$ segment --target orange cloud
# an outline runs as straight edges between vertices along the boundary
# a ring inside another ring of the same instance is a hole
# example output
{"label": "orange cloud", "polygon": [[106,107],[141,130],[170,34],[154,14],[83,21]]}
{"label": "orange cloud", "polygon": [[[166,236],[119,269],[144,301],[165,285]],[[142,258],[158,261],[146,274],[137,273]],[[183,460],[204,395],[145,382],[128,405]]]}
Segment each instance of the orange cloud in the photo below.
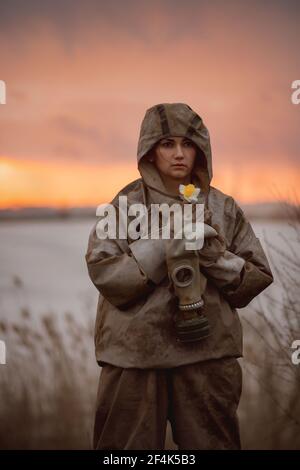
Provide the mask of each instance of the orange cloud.
{"label": "orange cloud", "polygon": [[300,58],[297,48],[298,28],[297,15],[290,15],[288,6],[276,4],[271,10],[260,2],[246,6],[237,1],[229,5],[224,2],[211,3],[193,2],[155,2],[155,6],[133,0],[134,7],[121,9],[97,2],[92,9],[75,1],[70,10],[63,6],[58,10],[54,2],[49,2],[44,14],[36,9],[36,3],[28,1],[25,9],[20,8],[13,13],[8,3],[0,19],[0,34],[1,78],[7,82],[7,104],[0,107],[0,153],[8,158],[14,178],[9,177],[9,167],[2,165],[1,196],[1,204],[95,204],[104,197],[103,186],[110,199],[114,191],[138,176],[135,157],[140,124],[147,108],[159,102],[186,102],[202,116],[210,132],[213,153],[214,185],[243,201],[275,199],[277,190],[284,198],[299,185],[299,142],[300,106],[291,105],[291,81],[299,78]]}
{"label": "orange cloud", "polygon": [[[140,177],[135,165],[124,164],[117,167],[112,164],[104,167],[79,164],[72,164],[48,162],[38,162],[29,160],[23,161],[6,158],[0,158],[0,207],[50,206],[67,207],[92,205],[96,206],[101,203],[110,201],[120,189],[135,179]],[[213,178],[212,185],[241,202],[249,202],[270,201],[276,199],[289,199],[296,196],[300,199],[300,173],[294,171],[293,167],[281,166],[273,167],[249,165],[239,170],[229,166],[219,166]]]}
{"label": "orange cloud", "polygon": [[280,163],[272,165],[264,163],[262,158],[262,163],[250,162],[243,166],[229,166],[221,165],[215,170],[212,185],[220,189],[242,203],[269,202],[279,200],[284,200],[292,202],[300,201],[300,172],[298,168],[293,165],[289,165],[282,163],[282,159],[278,159]]}
{"label": "orange cloud", "polygon": [[119,165],[117,172],[114,166],[100,167],[86,166],[78,164],[54,163],[49,162],[23,161],[0,158],[0,207],[48,206],[69,207],[74,206],[97,205],[103,202],[109,202],[116,193],[129,182],[139,177],[135,166]]}

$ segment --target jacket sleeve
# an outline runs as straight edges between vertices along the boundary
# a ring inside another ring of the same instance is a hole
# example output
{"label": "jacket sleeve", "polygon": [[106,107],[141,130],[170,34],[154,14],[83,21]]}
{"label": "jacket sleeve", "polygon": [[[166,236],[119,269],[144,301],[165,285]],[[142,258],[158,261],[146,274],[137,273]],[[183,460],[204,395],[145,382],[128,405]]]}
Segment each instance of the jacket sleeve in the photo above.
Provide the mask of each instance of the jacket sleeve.
{"label": "jacket sleeve", "polygon": [[87,251],[85,257],[90,279],[98,290],[109,302],[118,307],[121,307],[136,300],[140,297],[149,293],[154,288],[147,276],[141,269],[129,250],[127,240],[109,239],[99,239],[96,232],[97,222],[92,229],[89,238]]}
{"label": "jacket sleeve", "polygon": [[256,236],[251,225],[245,216],[241,208],[234,202],[234,227],[232,241],[230,246],[219,266],[211,267],[206,270],[207,274],[219,288],[223,295],[232,307],[237,308],[241,308],[247,306],[253,298],[254,298],[270,285],[273,281],[273,276],[266,256],[259,240]]}

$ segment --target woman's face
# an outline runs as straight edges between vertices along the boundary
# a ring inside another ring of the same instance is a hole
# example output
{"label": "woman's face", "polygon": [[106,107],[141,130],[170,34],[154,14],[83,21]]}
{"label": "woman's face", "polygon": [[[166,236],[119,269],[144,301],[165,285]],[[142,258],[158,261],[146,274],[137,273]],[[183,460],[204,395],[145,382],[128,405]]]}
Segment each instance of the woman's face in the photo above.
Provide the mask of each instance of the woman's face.
{"label": "woman's face", "polygon": [[162,175],[177,180],[182,180],[186,178],[191,174],[194,164],[197,152],[196,146],[192,141],[185,137],[176,137],[172,136],[160,140],[152,153],[152,158],[155,165]]}

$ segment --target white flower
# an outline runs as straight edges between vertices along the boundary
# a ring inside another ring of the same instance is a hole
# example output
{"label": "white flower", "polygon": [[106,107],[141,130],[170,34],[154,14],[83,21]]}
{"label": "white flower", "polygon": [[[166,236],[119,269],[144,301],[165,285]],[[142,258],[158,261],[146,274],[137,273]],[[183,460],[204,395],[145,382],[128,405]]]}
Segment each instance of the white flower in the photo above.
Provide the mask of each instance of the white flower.
{"label": "white flower", "polygon": [[184,199],[189,202],[197,202],[198,200],[198,196],[200,192],[200,188],[197,188],[192,184],[185,185],[181,184],[179,186],[179,191],[183,198]]}

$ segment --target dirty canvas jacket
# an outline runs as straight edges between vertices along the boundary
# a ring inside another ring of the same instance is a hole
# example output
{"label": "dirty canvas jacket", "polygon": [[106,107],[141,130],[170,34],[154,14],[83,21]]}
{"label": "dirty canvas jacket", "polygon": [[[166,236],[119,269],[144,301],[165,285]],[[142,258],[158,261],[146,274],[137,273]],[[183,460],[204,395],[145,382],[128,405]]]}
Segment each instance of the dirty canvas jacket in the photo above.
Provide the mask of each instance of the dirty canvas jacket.
{"label": "dirty canvas jacket", "polygon": [[[144,157],[157,141],[169,135],[178,136],[188,136],[197,146],[199,150],[192,181],[201,188],[199,202],[203,202],[212,214],[212,224],[218,224],[226,242],[227,250],[245,261],[243,270],[232,283],[232,276],[224,274],[222,278],[207,275],[207,285],[203,297],[206,315],[211,327],[211,336],[202,341],[191,343],[181,343],[177,341],[173,318],[177,303],[167,276],[158,281],[148,276],[141,266],[140,260],[134,256],[130,246],[138,242],[129,239],[99,240],[96,231],[96,222],[90,234],[86,256],[89,275],[99,294],[95,332],[96,359],[100,365],[107,363],[125,368],[168,368],[210,359],[226,357],[240,357],[242,353],[242,332],[240,320],[236,308],[243,308],[256,296],[272,283],[273,279],[268,262],[261,245],[245,215],[232,197],[211,186],[212,166],[209,134],[200,117],[187,105],[180,103],[158,105],[148,110],[142,123],[138,149],[138,165],[142,177],[126,186],[111,202],[118,209],[119,196],[127,196],[128,204],[143,203],[149,208],[152,202],[174,204],[176,197],[168,195],[156,168]],[[149,246],[143,255],[154,271],[157,255],[149,240]]]}

